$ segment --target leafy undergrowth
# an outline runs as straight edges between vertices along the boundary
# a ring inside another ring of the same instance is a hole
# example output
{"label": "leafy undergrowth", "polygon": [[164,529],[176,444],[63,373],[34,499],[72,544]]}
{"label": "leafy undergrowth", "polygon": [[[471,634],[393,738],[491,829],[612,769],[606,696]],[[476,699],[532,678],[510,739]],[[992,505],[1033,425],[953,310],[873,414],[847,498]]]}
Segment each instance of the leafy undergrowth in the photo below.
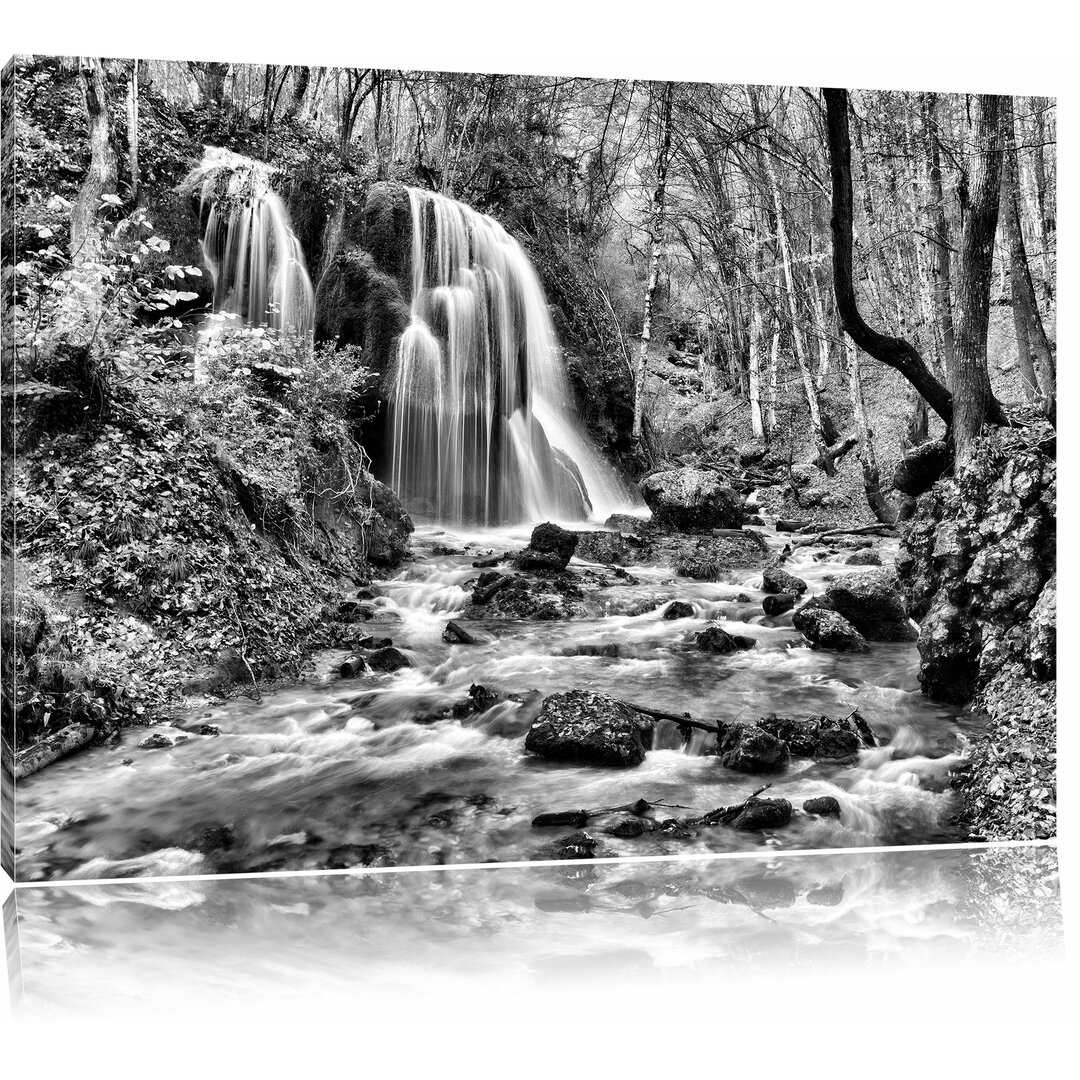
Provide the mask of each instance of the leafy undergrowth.
{"label": "leafy undergrowth", "polygon": [[969,767],[953,781],[959,800],[958,820],[965,826],[970,840],[1042,840],[1056,836],[1056,682],[1036,682],[1010,668],[994,678],[972,706],[977,713],[986,715],[986,729],[973,740],[968,751]]}
{"label": "leafy undergrowth", "polygon": [[20,456],[13,495],[18,511],[17,641],[4,643],[6,658],[17,667],[17,745],[41,737],[77,719],[102,728],[155,719],[179,703],[183,692],[219,692],[298,674],[313,649],[333,644],[341,629],[332,616],[345,587],[366,577],[366,567],[348,529],[335,541],[332,527],[315,521],[314,502],[328,485],[351,526],[363,523],[360,490],[340,478],[362,479],[364,460],[342,417],[343,406],[366,375],[353,358],[320,353],[289,368],[290,354],[258,331],[245,331],[223,348],[204,385],[170,383],[111,409],[105,419],[57,434]]}

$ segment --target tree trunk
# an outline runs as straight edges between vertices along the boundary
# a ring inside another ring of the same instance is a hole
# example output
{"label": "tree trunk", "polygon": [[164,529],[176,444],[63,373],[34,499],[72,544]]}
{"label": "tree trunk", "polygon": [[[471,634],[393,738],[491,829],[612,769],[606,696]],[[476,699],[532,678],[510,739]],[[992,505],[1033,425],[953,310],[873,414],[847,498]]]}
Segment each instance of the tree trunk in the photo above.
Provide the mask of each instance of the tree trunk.
{"label": "tree trunk", "polygon": [[762,363],[765,347],[765,332],[763,308],[763,302],[759,292],[758,279],[761,262],[760,249],[755,236],[754,280],[750,282],[751,295],[750,299],[751,309],[749,354],[748,359],[748,392],[753,437],[757,440],[765,441],[765,428],[762,410],[761,375]]}
{"label": "tree trunk", "polygon": [[988,377],[986,352],[993,255],[999,208],[1001,180],[1001,98],[995,95],[978,95],[973,102],[972,134],[976,151],[969,188],[969,204],[962,235],[953,362],[948,369],[948,378],[953,404],[953,432],[956,464],[960,465],[968,454],[987,417],[992,395]]}
{"label": "tree trunk", "polygon": [[848,93],[842,89],[824,89],[830,152],[833,208],[831,222],[833,241],[833,271],[837,310],[843,327],[856,345],[881,362],[901,372],[947,424],[951,422],[953,406],[949,392],[932,374],[917,351],[904,339],[882,335],[868,326],[859,312],[853,281],[853,224],[850,141],[848,126]]}
{"label": "tree trunk", "polygon": [[644,388],[648,367],[648,354],[652,333],[653,307],[665,242],[666,224],[666,185],[671,149],[671,119],[674,84],[669,81],[664,84],[659,110],[658,150],[656,158],[657,180],[652,199],[650,230],[651,247],[649,273],[644,296],[641,340],[634,375],[634,405],[632,429],[632,440],[635,447],[640,447],[643,427]]}
{"label": "tree trunk", "polygon": [[954,334],[951,304],[951,252],[940,161],[936,93],[923,94],[925,171],[928,188],[928,200],[927,207],[932,240],[929,267],[932,280],[932,304],[933,318],[941,346],[940,363],[946,371],[954,349]]}
{"label": "tree trunk", "polygon": [[1020,370],[1024,379],[1029,401],[1035,403],[1042,413],[1054,423],[1056,418],[1056,389],[1055,360],[1047,338],[1038,307],[1023,238],[1020,209],[1019,174],[1012,103],[1006,98],[1002,119],[1005,146],[1002,181],[1001,208],[1010,269],[1010,288]]}
{"label": "tree trunk", "polygon": [[[768,148],[760,157],[771,193],[776,221],[776,231],[781,257],[796,360],[799,368],[808,404],[811,424],[818,450],[818,457],[824,462],[823,469],[829,476],[835,472],[835,467],[827,452],[829,444],[824,431],[817,392],[810,368],[804,331],[798,306],[791,248],[787,229],[777,173],[772,158],[772,129],[766,125],[765,132]],[[744,91],[756,125],[763,122],[755,91],[745,86]]]}
{"label": "tree trunk", "polygon": [[873,434],[869,427],[862,390],[858,349],[850,343],[845,343],[844,351],[848,370],[849,388],[854,421],[859,439],[859,454],[863,471],[864,490],[868,504],[879,522],[891,525],[897,521],[897,508],[882,495],[880,477],[873,444]]}
{"label": "tree trunk", "polygon": [[132,69],[127,92],[126,110],[127,122],[128,166],[130,189],[130,198],[136,202],[138,198],[140,178],[139,159],[139,61],[135,59],[132,63]]}

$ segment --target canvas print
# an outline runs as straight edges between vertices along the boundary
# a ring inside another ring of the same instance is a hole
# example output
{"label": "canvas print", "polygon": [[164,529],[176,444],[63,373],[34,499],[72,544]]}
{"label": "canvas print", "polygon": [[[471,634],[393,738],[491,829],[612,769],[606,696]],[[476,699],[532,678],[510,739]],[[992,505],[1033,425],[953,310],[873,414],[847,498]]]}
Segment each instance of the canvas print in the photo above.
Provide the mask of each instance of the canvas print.
{"label": "canvas print", "polygon": [[1055,834],[1056,236],[1055,102],[1047,97],[471,73],[37,56],[12,60],[3,79],[3,747],[6,868],[20,881],[685,855],[1047,838]]}

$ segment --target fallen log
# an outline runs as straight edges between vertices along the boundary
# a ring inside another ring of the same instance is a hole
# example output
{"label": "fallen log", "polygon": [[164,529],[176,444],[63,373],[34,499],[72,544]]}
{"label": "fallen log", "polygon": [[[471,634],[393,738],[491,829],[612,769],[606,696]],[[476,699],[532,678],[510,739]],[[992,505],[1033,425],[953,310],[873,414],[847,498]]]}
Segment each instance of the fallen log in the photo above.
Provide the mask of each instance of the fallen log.
{"label": "fallen log", "polygon": [[515,580],[510,575],[505,575],[500,577],[495,581],[482,588],[477,585],[472,594],[472,603],[476,605],[482,605],[488,603],[498,592],[507,587]]}
{"label": "fallen log", "polygon": [[854,434],[850,434],[807,463],[812,466],[827,472],[829,467],[848,453],[858,445],[860,439]]}
{"label": "fallen log", "polygon": [[671,807],[686,808],[674,804],[659,802],[650,803],[644,799],[639,799],[632,803],[603,807],[588,810],[584,809],[540,814],[531,821],[532,827],[582,827],[589,818],[624,812],[640,817],[646,814],[655,807]]}
{"label": "fallen log", "polygon": [[339,667],[339,673],[341,678],[351,678],[367,669],[367,665],[364,659],[358,656],[350,656],[343,661]]}
{"label": "fallen log", "polygon": [[775,529],[779,532],[799,532],[810,525],[809,520],[786,519],[777,519],[775,523]]}
{"label": "fallen log", "polygon": [[443,640],[450,644],[457,644],[476,645],[481,644],[481,641],[462,627],[459,623],[454,620],[450,620],[446,624],[443,630],[442,635]]}
{"label": "fallen log", "polygon": [[95,726],[88,724],[72,724],[28,748],[17,753],[13,772],[16,780],[24,779],[49,764],[68,754],[87,745],[92,739],[95,733]]}
{"label": "fallen log", "polygon": [[471,563],[473,568],[492,568],[505,560],[505,555],[497,555],[475,560]]}
{"label": "fallen log", "polygon": [[711,530],[711,535],[718,538],[729,537],[741,537],[746,535],[745,529],[739,528],[735,529],[729,528],[722,529],[716,528]]}

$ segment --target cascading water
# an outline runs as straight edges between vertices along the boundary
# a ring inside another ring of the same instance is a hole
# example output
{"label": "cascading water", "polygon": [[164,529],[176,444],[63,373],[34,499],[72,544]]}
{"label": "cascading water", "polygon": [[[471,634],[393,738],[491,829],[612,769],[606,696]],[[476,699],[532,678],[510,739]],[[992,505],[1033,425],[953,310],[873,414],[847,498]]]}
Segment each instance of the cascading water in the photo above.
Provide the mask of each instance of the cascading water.
{"label": "cascading water", "polygon": [[637,509],[642,504],[591,443],[575,416],[544,294],[532,264],[517,242],[493,219],[445,196],[409,188],[412,222],[411,322],[400,338],[391,405],[391,484],[412,511],[444,523],[501,524],[550,519],[576,521]]}
{"label": "cascading water", "polygon": [[248,326],[266,325],[305,336],[313,329],[314,293],[299,241],[293,231],[284,202],[269,186],[274,167],[217,147],[207,147],[202,162],[188,179],[199,187],[201,199],[200,209],[206,220],[202,244],[203,256],[212,276],[214,312],[239,316]]}

